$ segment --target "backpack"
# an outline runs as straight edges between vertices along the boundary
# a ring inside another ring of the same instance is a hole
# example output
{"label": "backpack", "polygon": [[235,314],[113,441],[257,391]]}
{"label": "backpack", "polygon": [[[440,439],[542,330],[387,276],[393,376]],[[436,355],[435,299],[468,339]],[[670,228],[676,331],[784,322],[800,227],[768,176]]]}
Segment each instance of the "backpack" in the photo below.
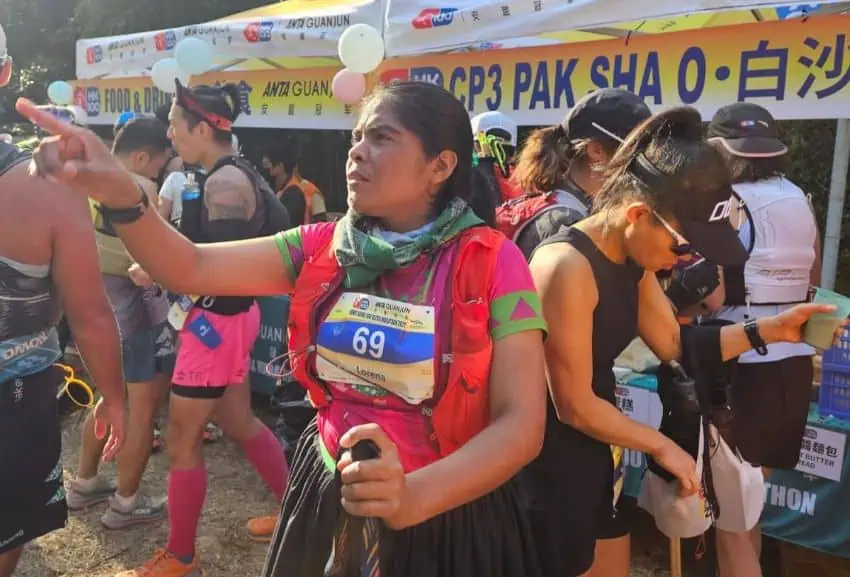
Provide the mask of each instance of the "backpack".
{"label": "backpack", "polygon": [[536,218],[542,214],[560,206],[576,210],[586,216],[588,212],[587,206],[578,198],[567,190],[565,194],[558,194],[562,191],[557,190],[544,193],[528,193],[520,197],[505,202],[496,209],[496,229],[516,243],[524,229]]}

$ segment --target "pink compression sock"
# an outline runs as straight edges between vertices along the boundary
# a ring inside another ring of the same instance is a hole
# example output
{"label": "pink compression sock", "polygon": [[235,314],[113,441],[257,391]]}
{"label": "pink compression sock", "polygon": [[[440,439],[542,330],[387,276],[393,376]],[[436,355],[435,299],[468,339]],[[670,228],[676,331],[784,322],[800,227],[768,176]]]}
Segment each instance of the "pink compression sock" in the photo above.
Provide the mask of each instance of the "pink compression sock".
{"label": "pink compression sock", "polygon": [[263,425],[255,436],[242,443],[242,448],[247,457],[263,480],[276,496],[279,502],[282,502],[288,481],[289,469],[282,447],[273,433],[269,428]]}
{"label": "pink compression sock", "polygon": [[186,470],[170,470],[168,477],[168,513],[170,525],[169,531],[168,552],[180,559],[192,559],[194,555],[198,522],[202,512],[206,494],[207,479],[206,470],[202,467]]}

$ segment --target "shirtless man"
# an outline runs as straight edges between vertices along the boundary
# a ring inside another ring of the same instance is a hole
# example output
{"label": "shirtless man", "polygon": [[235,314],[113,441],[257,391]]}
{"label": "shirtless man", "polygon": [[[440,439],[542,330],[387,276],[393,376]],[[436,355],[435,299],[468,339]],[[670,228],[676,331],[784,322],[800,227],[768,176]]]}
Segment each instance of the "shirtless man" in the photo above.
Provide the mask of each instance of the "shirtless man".
{"label": "shirtless man", "polygon": [[[62,382],[63,372],[52,365],[62,357],[56,327],[64,308],[77,346],[103,398],[94,410],[95,430],[101,438],[109,427],[110,435],[102,454],[110,460],[122,445],[124,434],[124,397],[117,326],[101,283],[91,219],[87,202],[61,185],[30,176],[30,155],[3,141],[0,145],[0,360],[0,463],[4,464],[0,481],[0,577],[11,577],[26,543],[66,525],[67,514],[61,464],[61,430],[57,409],[57,388]],[[0,85],[8,84],[12,63],[6,52],[6,36],[0,26]]]}

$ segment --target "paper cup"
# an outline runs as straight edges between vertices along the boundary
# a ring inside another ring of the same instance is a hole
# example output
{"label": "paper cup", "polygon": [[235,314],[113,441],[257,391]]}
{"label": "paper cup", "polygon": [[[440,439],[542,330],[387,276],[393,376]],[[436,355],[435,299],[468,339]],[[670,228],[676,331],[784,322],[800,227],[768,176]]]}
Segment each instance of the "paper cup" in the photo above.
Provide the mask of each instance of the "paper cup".
{"label": "paper cup", "polygon": [[825,304],[834,305],[836,309],[835,313],[813,315],[805,325],[803,338],[805,342],[821,350],[832,348],[836,330],[850,314],[850,298],[830,290],[817,288],[815,294],[813,302],[817,304]]}

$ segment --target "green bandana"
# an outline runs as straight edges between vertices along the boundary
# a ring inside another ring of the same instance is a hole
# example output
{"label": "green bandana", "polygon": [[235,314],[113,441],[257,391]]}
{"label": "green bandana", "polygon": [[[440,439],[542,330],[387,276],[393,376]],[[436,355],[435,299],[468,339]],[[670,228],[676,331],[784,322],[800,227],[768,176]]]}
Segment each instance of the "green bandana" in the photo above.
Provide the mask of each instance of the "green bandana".
{"label": "green bandana", "polygon": [[345,287],[350,289],[367,286],[384,273],[402,268],[412,263],[422,254],[433,250],[451,240],[464,230],[484,223],[474,213],[463,200],[455,198],[451,201],[447,207],[434,222],[430,230],[420,236],[394,245],[380,238],[370,235],[360,227],[363,217],[350,210],[336,225],[332,244],[335,255],[341,267],[345,269]]}

